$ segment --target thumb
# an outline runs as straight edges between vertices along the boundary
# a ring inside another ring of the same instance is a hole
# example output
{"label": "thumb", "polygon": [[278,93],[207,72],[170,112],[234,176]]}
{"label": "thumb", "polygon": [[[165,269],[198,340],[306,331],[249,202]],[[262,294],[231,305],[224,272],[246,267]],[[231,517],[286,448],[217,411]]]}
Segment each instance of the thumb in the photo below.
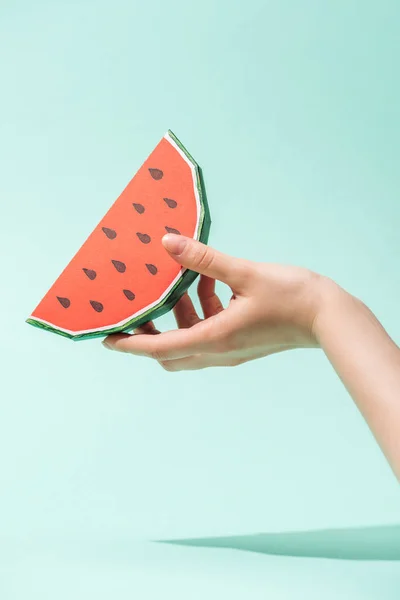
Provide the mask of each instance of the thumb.
{"label": "thumb", "polygon": [[163,237],[162,242],[165,248],[174,259],[184,267],[213,279],[219,280],[233,288],[238,288],[243,286],[245,266],[241,260],[224,254],[202,243],[191,238],[173,234],[168,234]]}

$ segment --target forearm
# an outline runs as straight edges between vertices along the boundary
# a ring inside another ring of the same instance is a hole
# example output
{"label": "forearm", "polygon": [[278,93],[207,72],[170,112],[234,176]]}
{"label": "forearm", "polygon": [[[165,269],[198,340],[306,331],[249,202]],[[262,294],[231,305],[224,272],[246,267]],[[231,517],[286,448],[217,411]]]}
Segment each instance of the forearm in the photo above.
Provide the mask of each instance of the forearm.
{"label": "forearm", "polygon": [[368,308],[361,302],[330,282],[325,282],[321,309],[314,323],[314,329],[318,342],[354,400],[391,465],[395,474],[400,482],[400,350]]}

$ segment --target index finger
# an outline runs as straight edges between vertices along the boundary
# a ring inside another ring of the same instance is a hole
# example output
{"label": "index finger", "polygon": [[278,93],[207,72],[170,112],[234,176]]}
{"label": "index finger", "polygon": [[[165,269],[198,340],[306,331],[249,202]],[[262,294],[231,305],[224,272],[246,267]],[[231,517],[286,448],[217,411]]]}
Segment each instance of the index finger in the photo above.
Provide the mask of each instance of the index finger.
{"label": "index finger", "polygon": [[137,335],[115,334],[107,337],[103,343],[109,349],[140,356],[147,356],[159,360],[167,360],[187,357],[195,354],[215,352],[215,345],[221,335],[219,327],[215,327],[212,322],[213,318],[201,322],[188,329],[181,329],[169,331],[158,335]]}

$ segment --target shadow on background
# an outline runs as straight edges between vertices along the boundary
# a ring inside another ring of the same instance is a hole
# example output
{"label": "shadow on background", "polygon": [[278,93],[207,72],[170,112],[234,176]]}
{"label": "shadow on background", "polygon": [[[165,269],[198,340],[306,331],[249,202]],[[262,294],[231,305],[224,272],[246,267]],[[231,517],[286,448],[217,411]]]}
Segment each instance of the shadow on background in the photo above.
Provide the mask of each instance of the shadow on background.
{"label": "shadow on background", "polygon": [[391,525],[387,526],[375,526],[360,528],[334,529],[280,533],[263,533],[248,535],[175,540],[165,540],[160,542],[162,543],[201,547],[235,549],[245,551],[274,555],[297,557],[324,558],[354,560],[380,560],[384,561],[393,560],[400,560],[400,525]]}

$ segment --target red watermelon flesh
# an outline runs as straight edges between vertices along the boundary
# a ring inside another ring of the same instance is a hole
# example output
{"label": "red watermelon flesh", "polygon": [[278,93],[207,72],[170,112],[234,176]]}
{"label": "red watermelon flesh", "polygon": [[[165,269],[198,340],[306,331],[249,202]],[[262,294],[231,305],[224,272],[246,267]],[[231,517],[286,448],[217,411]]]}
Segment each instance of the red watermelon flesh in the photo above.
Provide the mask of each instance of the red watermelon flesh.
{"label": "red watermelon flesh", "polygon": [[75,339],[103,336],[113,332],[128,331],[170,310],[196,277],[194,273],[181,268],[167,253],[160,240],[167,233],[178,233],[207,243],[210,224],[209,213],[201,169],[170,130],[160,142],[82,246],[27,320],[32,325]]}

